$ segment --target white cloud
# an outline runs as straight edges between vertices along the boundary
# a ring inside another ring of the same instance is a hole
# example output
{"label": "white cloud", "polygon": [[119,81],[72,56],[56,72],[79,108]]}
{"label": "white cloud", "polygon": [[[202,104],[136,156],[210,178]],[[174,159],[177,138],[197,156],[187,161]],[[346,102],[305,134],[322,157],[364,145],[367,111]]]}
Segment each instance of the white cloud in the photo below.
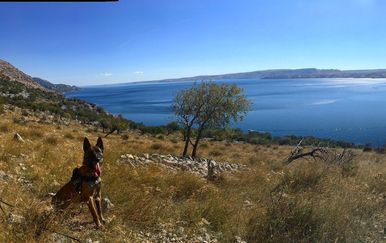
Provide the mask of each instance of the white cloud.
{"label": "white cloud", "polygon": [[134,74],[144,74],[144,72],[142,71],[135,71]]}
{"label": "white cloud", "polygon": [[106,73],[101,73],[101,75],[106,77],[114,75],[112,73],[104,72]]}

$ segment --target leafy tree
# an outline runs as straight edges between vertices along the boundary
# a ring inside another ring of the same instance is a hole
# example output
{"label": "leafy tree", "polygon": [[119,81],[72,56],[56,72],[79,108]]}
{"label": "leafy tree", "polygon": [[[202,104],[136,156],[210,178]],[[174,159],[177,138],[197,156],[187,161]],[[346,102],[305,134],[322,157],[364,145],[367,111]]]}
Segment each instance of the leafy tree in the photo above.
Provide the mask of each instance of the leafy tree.
{"label": "leafy tree", "polygon": [[[250,108],[250,101],[244,96],[241,88],[233,84],[217,84],[214,82],[203,82],[199,84],[195,83],[191,88],[180,90],[173,101],[172,108],[176,116],[178,121],[184,128],[184,136],[185,144],[183,153],[183,157],[187,155],[187,151],[190,143],[193,147],[191,156],[196,157],[199,142],[205,129],[212,128],[220,128],[228,126],[232,122],[237,122],[242,120]],[[197,131],[194,142],[191,141],[192,131],[193,126]]]}

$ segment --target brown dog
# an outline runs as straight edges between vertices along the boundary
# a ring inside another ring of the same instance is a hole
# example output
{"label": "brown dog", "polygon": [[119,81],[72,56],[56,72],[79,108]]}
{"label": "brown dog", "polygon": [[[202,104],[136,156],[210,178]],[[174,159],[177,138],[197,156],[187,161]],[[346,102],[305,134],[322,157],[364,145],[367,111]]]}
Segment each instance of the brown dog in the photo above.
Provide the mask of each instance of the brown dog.
{"label": "brown dog", "polygon": [[64,209],[74,202],[86,202],[93,217],[95,223],[99,228],[105,221],[102,215],[101,204],[101,181],[100,177],[101,173],[100,164],[103,160],[103,140],[99,137],[95,146],[92,146],[87,138],[84,138],[83,146],[84,154],[83,165],[79,168],[74,168],[72,177],[70,181],[60,189],[52,199],[52,203],[56,209]]}

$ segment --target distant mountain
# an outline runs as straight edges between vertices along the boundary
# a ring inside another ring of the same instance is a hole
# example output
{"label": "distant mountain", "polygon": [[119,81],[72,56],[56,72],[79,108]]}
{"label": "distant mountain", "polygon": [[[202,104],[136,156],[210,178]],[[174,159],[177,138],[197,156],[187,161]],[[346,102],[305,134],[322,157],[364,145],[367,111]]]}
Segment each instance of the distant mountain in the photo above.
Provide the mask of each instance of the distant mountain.
{"label": "distant mountain", "polygon": [[36,77],[33,78],[33,80],[45,88],[49,90],[50,90],[61,93],[67,92],[76,91],[80,90],[80,88],[76,86],[63,84],[54,84],[46,80]]}
{"label": "distant mountain", "polygon": [[310,68],[306,68],[304,69],[278,69],[258,71],[247,72],[226,74],[216,75],[206,75],[191,77],[172,79],[161,80],[163,81],[180,81],[203,80],[233,79],[281,79],[304,78],[386,78],[386,69],[355,70],[322,69]]}
{"label": "distant mountain", "polygon": [[0,59],[0,77],[2,80],[6,80],[12,82],[17,82],[26,85],[27,87],[36,88],[40,89],[45,90],[45,88],[33,80],[32,77],[26,74],[19,70],[9,63],[5,61]]}

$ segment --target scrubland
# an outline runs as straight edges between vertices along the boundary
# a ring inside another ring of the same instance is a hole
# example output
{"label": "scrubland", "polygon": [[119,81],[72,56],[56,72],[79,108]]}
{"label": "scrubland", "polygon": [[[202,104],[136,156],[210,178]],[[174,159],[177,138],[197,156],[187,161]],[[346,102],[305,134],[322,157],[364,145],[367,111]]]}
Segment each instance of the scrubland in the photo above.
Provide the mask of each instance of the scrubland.
{"label": "scrubland", "polygon": [[[197,242],[209,235],[208,241],[227,242],[245,241],[250,242],[379,242],[384,240],[386,180],[386,156],[381,153],[353,150],[355,157],[349,169],[311,159],[300,159],[288,164],[283,163],[292,148],[288,146],[266,146],[224,141],[202,141],[198,153],[200,157],[247,165],[248,170],[232,173],[223,173],[214,181],[207,181],[187,171],[171,172],[160,166],[131,167],[116,162],[122,154],[141,155],[145,153],[173,154],[178,155],[182,152],[183,142],[179,134],[157,137],[130,131],[124,134],[113,134],[104,139],[105,148],[102,176],[102,196],[108,198],[115,206],[104,213],[108,222],[102,229],[96,229],[86,205],[74,205],[61,214],[54,214],[50,208],[50,193],[54,193],[70,179],[73,168],[80,165],[83,157],[82,142],[85,136],[95,143],[97,136],[104,136],[101,131],[89,126],[72,123],[68,125],[47,124],[36,122],[18,122],[23,113],[19,110],[1,115],[0,123],[0,198],[14,207],[0,203],[5,212],[0,212],[0,242],[48,242],[59,240],[71,242],[70,238],[59,235],[65,234],[83,241],[116,242],[154,242],[157,235],[167,234],[169,242],[182,236],[185,242]],[[26,142],[13,141],[13,135],[18,132]],[[9,215],[20,216],[20,220],[11,220]]]}

